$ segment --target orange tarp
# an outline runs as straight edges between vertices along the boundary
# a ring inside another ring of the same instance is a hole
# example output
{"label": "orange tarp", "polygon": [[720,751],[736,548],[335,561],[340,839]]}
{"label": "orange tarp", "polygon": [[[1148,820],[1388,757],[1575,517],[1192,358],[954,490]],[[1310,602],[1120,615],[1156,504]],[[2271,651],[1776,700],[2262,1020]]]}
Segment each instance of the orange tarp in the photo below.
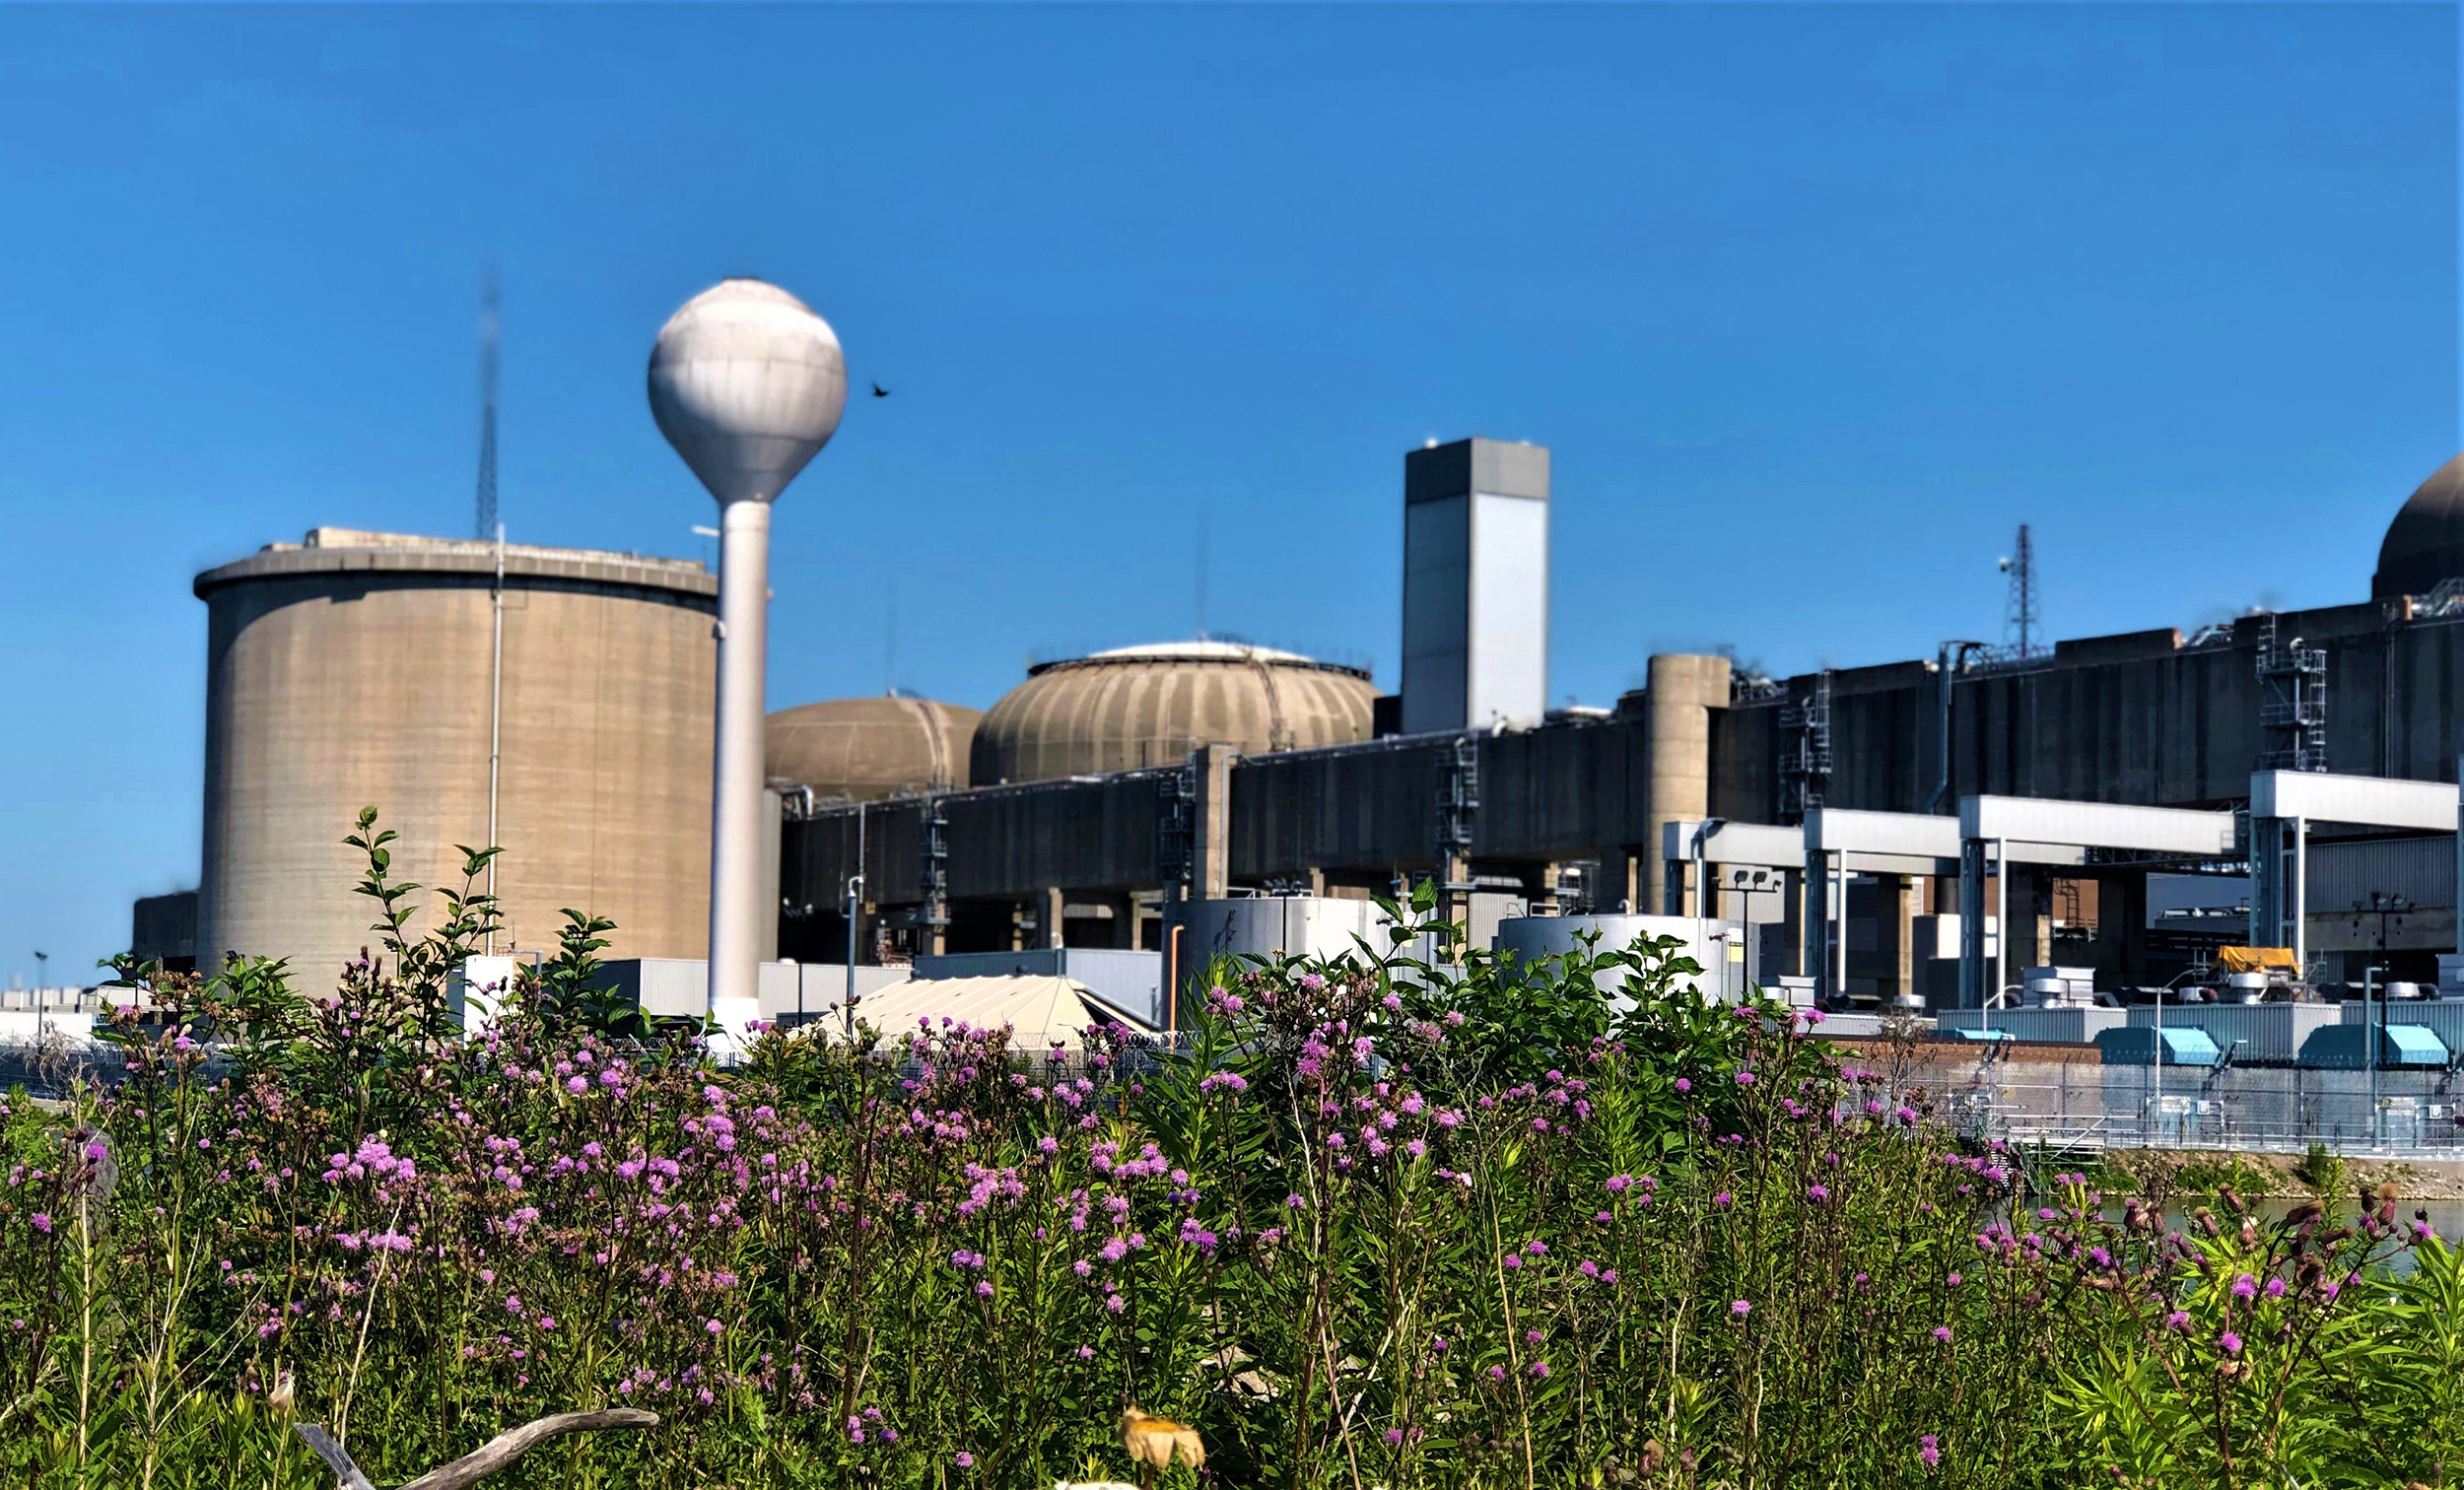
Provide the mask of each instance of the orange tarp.
{"label": "orange tarp", "polygon": [[2264,947],[2222,946],[2216,953],[2216,964],[2227,973],[2281,971],[2298,977],[2299,967],[2292,948]]}

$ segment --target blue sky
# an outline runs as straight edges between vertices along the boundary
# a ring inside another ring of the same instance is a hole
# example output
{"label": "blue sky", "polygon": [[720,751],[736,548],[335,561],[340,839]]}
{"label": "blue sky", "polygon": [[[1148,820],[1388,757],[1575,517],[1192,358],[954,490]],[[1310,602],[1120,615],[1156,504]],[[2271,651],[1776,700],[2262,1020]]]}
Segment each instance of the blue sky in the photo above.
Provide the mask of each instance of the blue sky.
{"label": "blue sky", "polygon": [[1943,636],[2001,634],[1999,556],[2032,522],[2050,634],[2075,637],[2363,597],[2386,516],[2457,444],[2457,28],[2452,6],[1791,7],[0,9],[0,973],[72,972],[126,941],[128,897],[194,883],[205,627],[192,573],[320,523],[457,533],[471,521],[477,282],[494,261],[506,285],[502,502],[514,540],[697,555],[710,508],[644,410],[643,360],[669,310],[724,273],[772,277],[833,319],[856,375],[896,390],[859,403],[779,510],[772,704],[879,690],[893,584],[900,684],[982,707],[1037,652],[1185,636],[1196,626],[1195,530],[1207,516],[1211,629],[1374,662],[1393,686],[1402,452],[1428,437],[1533,439],[1556,450],[1553,695],[1610,703],[1656,650],[1726,643],[1783,672],[1926,654]]}

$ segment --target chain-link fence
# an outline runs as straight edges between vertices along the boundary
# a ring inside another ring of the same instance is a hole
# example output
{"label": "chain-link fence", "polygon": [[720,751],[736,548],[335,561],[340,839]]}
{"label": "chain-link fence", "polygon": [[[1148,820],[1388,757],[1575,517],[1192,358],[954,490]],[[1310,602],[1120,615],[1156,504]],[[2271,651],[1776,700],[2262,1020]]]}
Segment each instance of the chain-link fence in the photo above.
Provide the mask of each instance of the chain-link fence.
{"label": "chain-link fence", "polygon": [[119,1081],[125,1074],[124,1054],[118,1047],[98,1041],[61,1039],[33,1043],[0,1043],[0,1093],[23,1087],[33,1096],[58,1099],[90,1074],[107,1083]]}
{"label": "chain-link fence", "polygon": [[[2315,1141],[2337,1150],[2384,1149],[2424,1157],[2464,1158],[2464,1070],[2397,1070],[2367,1071],[2240,1067],[2221,1069],[1951,1058],[1925,1051],[1862,1060],[1897,1098],[1923,1098],[1943,1120],[1969,1136],[2056,1148],[2177,1148],[2299,1152]],[[108,1043],[64,1041],[0,1045],[0,1092],[22,1086],[34,1096],[57,1098],[89,1075],[110,1084],[125,1075],[124,1052]],[[1096,1074],[1086,1050],[1024,1053],[1017,1067],[1044,1082]],[[1152,1073],[1162,1049],[1189,1041],[1187,1037],[1145,1037],[1109,1058],[1112,1076],[1136,1079]]]}
{"label": "chain-link fence", "polygon": [[2167,1147],[2299,1152],[2316,1142],[2338,1150],[2380,1149],[2464,1159],[2464,1080],[2445,1070],[2395,1070],[2369,1071],[2237,1067],[2213,1072],[2192,1067],[2044,1065],[1993,1062],[1932,1068],[1928,1087],[1945,1118],[1973,1136],[2064,1148]]}

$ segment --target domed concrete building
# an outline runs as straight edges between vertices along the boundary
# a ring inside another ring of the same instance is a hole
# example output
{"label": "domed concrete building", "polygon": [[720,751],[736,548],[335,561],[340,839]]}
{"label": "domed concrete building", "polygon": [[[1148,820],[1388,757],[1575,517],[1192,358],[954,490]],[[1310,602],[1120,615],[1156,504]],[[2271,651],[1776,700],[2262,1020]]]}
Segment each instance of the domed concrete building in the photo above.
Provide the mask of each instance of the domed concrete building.
{"label": "domed concrete building", "polygon": [[2414,492],[2391,523],[2384,538],[2372,586],[2373,600],[2428,594],[2446,578],[2464,578],[2464,455],[2458,455],[2436,471]]}
{"label": "domed concrete building", "polygon": [[871,800],[907,792],[962,788],[969,784],[969,749],[983,712],[977,710],[900,695],[817,702],[774,712],[767,720],[766,774],[771,782],[811,788],[818,799]]}
{"label": "domed concrete building", "polygon": [[1283,651],[1224,641],[1195,641],[1121,648],[1039,665],[984,716],[973,741],[971,777],[977,786],[1175,765],[1198,745],[1222,741],[1250,754],[1358,742],[1370,738],[1375,689],[1366,671]]}

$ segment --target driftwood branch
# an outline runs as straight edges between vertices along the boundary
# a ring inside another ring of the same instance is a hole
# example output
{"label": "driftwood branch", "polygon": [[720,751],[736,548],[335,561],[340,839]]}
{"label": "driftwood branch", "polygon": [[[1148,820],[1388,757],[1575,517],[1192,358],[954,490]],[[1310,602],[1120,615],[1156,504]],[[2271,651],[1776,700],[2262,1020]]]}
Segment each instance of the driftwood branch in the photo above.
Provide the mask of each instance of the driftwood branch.
{"label": "driftwood branch", "polygon": [[[660,1421],[656,1413],[641,1409],[619,1408],[552,1415],[505,1432],[472,1454],[411,1481],[400,1490],[461,1490],[506,1467],[538,1444],[570,1433],[655,1427]],[[345,1451],[316,1424],[300,1424],[297,1429],[304,1440],[333,1470],[342,1490],[376,1490]]]}
{"label": "driftwood branch", "polygon": [[374,1490],[373,1486],[340,1444],[336,1443],[319,1424],[297,1424],[297,1431],[309,1448],[324,1461],[336,1476],[342,1490]]}

